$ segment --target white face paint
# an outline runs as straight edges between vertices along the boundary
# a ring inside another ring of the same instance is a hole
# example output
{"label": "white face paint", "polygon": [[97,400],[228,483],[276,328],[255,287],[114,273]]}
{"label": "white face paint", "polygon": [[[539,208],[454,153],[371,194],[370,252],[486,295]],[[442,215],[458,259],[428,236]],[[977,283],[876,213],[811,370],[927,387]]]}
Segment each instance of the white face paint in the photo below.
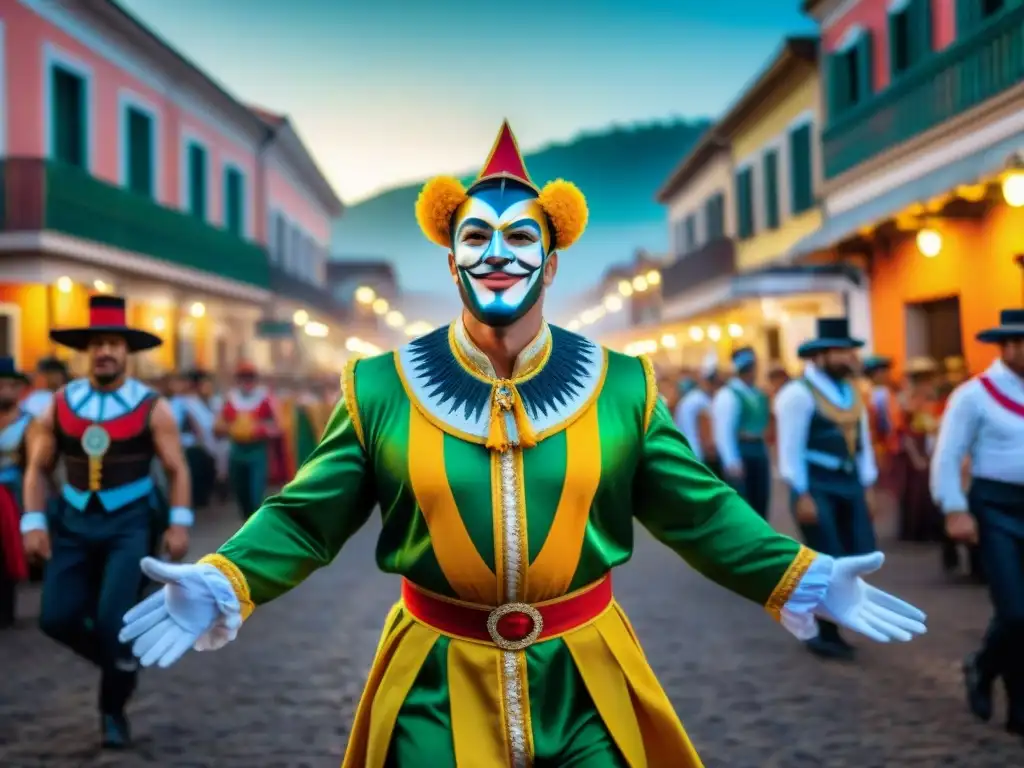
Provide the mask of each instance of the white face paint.
{"label": "white face paint", "polygon": [[489,187],[481,190],[469,198],[456,213],[453,231],[453,255],[458,269],[464,300],[472,313],[484,322],[493,325],[507,325],[522,316],[536,301],[540,294],[542,267],[550,249],[550,234],[545,215],[533,192],[517,187]]}

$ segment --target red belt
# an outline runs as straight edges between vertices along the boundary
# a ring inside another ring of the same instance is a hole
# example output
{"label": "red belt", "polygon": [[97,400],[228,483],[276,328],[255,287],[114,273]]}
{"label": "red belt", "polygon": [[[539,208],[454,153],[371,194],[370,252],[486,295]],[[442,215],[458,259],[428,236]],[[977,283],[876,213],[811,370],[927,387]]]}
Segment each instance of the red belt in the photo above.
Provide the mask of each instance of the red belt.
{"label": "red belt", "polygon": [[535,604],[517,602],[507,603],[494,608],[457,601],[428,592],[403,578],[402,599],[405,607],[414,619],[444,634],[459,638],[491,643],[503,650],[521,650],[535,643],[576,629],[596,619],[612,602],[612,577],[608,574],[597,582],[560,598]]}

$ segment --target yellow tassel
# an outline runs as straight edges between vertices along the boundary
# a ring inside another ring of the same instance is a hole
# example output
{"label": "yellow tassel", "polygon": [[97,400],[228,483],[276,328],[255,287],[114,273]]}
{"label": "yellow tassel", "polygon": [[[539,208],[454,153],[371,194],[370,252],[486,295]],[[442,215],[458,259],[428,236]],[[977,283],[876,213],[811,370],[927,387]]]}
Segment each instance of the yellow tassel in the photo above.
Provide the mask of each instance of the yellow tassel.
{"label": "yellow tassel", "polygon": [[485,445],[488,449],[503,452],[514,447],[507,430],[506,413],[510,411],[515,422],[518,440],[517,444],[519,448],[531,448],[537,444],[536,436],[514,384],[510,381],[502,380],[495,383],[492,398],[488,438]]}

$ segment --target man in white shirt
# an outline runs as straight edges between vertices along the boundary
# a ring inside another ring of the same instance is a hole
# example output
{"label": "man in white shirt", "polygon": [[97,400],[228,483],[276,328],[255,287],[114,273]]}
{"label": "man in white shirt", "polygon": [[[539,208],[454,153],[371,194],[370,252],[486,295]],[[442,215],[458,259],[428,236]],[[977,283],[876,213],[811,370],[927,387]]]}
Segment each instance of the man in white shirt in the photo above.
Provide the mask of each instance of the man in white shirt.
{"label": "man in white shirt", "polygon": [[[1006,729],[1013,734],[1024,735],[1024,310],[1003,310],[1000,325],[977,334],[980,341],[998,345],[1000,355],[983,374],[960,385],[948,400],[931,465],[930,485],[933,497],[945,515],[945,530],[952,540],[979,544],[979,553],[988,583],[995,616],[980,650],[963,663],[970,709],[983,721],[992,717],[992,688],[996,677],[1003,677],[1009,702]],[[971,479],[969,495],[965,496],[961,480],[961,468],[966,457],[970,457]]]}
{"label": "man in white shirt", "polygon": [[721,477],[721,467],[712,436],[711,413],[712,397],[718,385],[718,363],[717,354],[711,352],[703,361],[697,386],[690,390],[679,402],[675,410],[674,419],[677,426],[687,440],[695,456]]}
{"label": "man in white shirt", "polygon": [[[779,471],[790,490],[793,509],[806,543],[814,549],[835,556],[857,555],[876,551],[869,490],[876,483],[878,473],[870,435],[867,410],[852,377],[857,362],[856,351],[864,342],[850,336],[847,318],[818,318],[816,338],[800,345],[797,356],[806,361],[803,376],[784,385],[775,398]],[[851,658],[854,650],[839,634],[836,624],[819,620],[820,635],[806,643],[811,652],[827,658]]]}
{"label": "man in white shirt", "polygon": [[53,399],[54,393],[68,383],[69,377],[67,366],[57,357],[46,357],[39,360],[37,365],[35,387],[21,403],[21,409],[37,418],[48,410]]}
{"label": "man in white shirt", "polygon": [[766,439],[770,418],[770,408],[768,395],[756,386],[757,360],[755,351],[750,347],[743,347],[734,351],[732,358],[735,374],[715,395],[712,402],[712,421],[714,441],[726,480],[737,489],[754,510],[767,520],[770,506],[771,469]]}

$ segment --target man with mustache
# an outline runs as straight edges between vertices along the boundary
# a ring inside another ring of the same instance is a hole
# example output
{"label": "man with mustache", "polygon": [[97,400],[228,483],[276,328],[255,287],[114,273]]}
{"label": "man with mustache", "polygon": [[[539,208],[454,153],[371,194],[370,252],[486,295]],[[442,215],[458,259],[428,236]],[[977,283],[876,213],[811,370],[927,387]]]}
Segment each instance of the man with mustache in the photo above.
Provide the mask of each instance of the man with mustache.
{"label": "man with mustache", "polygon": [[467,189],[450,176],[426,183],[416,207],[417,217],[427,238],[448,250],[448,268],[464,302],[461,318],[395,351],[349,364],[342,379],[343,394],[318,447],[281,494],[271,498],[220,551],[195,565],[169,566],[147,558],[142,568],[168,585],[126,615],[125,639],[133,638],[143,664],[170,665],[190,647],[215,648],[233,639],[255,606],[276,598],[330,561],[379,504],[384,522],[377,549],[380,567],[404,576],[401,602],[392,610],[351,732],[344,764],[349,768],[436,766],[700,766],[698,758],[613,597],[609,571],[631,557],[634,517],[706,575],[762,605],[798,635],[812,629],[815,609],[882,640],[904,639],[925,629],[917,610],[860,582],[858,574],[879,567],[882,556],[843,560],[818,555],[777,533],[694,458],[659,397],[651,361],[620,355],[543,321],[543,298],[557,271],[559,255],[581,236],[588,214],[578,188],[560,179],[539,189],[531,180],[506,122],[479,178]]}
{"label": "man with mustache", "polygon": [[0,357],[0,629],[11,628],[15,619],[17,585],[28,578],[28,570],[22,549],[19,528],[21,513],[22,480],[25,461],[25,438],[32,416],[18,405],[29,378],[18,370],[12,357]]}
{"label": "man with mustache", "polygon": [[[172,560],[186,555],[191,522],[189,478],[173,413],[165,400],[126,373],[128,355],[161,345],[159,337],[127,325],[124,299],[113,296],[91,297],[89,327],[51,330],[52,341],[89,355],[89,377],[72,381],[56,393],[51,407],[38,418],[30,446],[24,486],[25,513],[20,524],[26,553],[30,559],[47,560],[40,620],[42,631],[101,669],[99,705],[103,746],[110,748],[126,748],[131,740],[125,708],[135,688],[138,666],[129,647],[118,640],[122,614],[139,598],[143,584],[137,563],[151,551],[154,522],[152,464],[158,458],[167,476],[171,507],[162,542]],[[48,475],[56,458],[63,457],[66,470],[59,511],[50,521],[44,513]]]}
{"label": "man with mustache", "polygon": [[[867,410],[852,377],[857,363],[856,352],[864,342],[851,337],[846,317],[817,319],[818,337],[799,346],[798,356],[806,361],[803,376],[784,385],[775,399],[779,472],[790,488],[792,505],[807,546],[835,557],[867,554],[876,551],[869,492],[878,475],[870,433]],[[808,650],[826,658],[851,658],[855,650],[840,635],[837,624],[826,617],[819,619],[819,635],[806,641]]]}

